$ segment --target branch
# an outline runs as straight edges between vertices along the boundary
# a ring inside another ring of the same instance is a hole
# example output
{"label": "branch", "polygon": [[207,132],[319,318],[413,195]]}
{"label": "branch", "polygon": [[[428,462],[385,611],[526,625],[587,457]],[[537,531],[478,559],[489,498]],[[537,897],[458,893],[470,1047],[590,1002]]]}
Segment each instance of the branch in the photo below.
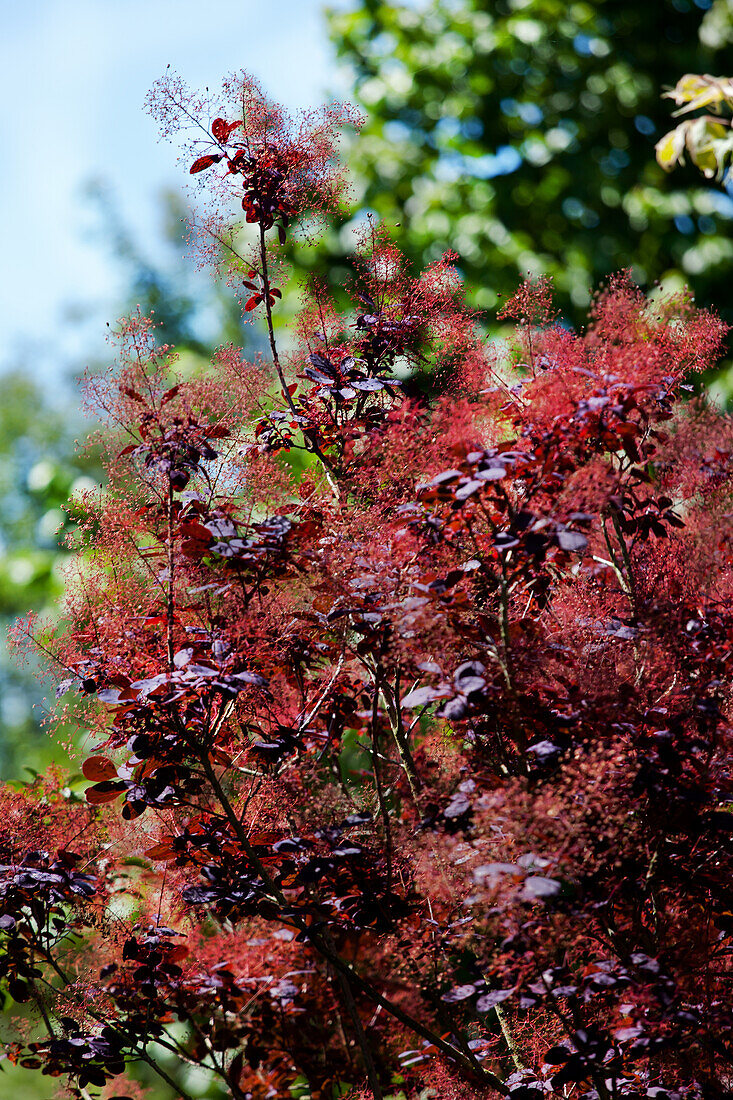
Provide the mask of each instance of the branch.
{"label": "branch", "polygon": [[[263,285],[269,340],[273,362],[278,376],[283,394],[293,416],[297,418],[298,414],[286,381],[279,358],[274,330],[270,292],[270,282],[265,237],[265,229],[260,222],[260,240],[261,276]],[[313,434],[304,430],[303,435],[307,448],[318,457],[322,464],[327,479],[336,499],[340,496],[339,489],[334,477],[333,467],[324,454]]]}
{"label": "branch", "polygon": [[[399,753],[402,766],[405,772],[414,802],[419,809],[419,796],[423,785],[417,772],[410,748],[409,739],[404,729],[399,694],[400,671],[396,672],[394,692],[383,680],[380,689],[387,713],[392,733]],[[377,683],[377,674],[375,670],[371,670],[375,688]]]}
{"label": "branch", "polygon": [[166,599],[166,640],[168,671],[172,672],[174,666],[173,653],[174,601],[174,566],[173,543],[173,487],[169,477],[167,503],[167,567],[168,573]]}
{"label": "branch", "polygon": [[413,1017],[399,1006],[385,997],[346,963],[327,943],[320,932],[308,925],[303,917],[293,910],[256,853],[242,824],[226,796],[205,752],[200,758],[203,769],[222,808],[252,866],[260,877],[271,896],[285,909],[290,911],[292,921],[323,958],[354,987],[370,999],[375,1005],[379,1005],[394,1018],[456,1062],[472,1078],[479,1076],[485,1083],[490,1084],[503,1095],[508,1095],[508,1090],[499,1077],[482,1067],[477,1071],[476,1065],[455,1046]]}
{"label": "branch", "polygon": [[379,695],[378,680],[375,678],[371,718],[372,762],[374,773],[376,792],[385,832],[387,859],[387,890],[391,891],[392,865],[392,840],[391,825],[388,808],[386,804],[380,772],[378,741]]}

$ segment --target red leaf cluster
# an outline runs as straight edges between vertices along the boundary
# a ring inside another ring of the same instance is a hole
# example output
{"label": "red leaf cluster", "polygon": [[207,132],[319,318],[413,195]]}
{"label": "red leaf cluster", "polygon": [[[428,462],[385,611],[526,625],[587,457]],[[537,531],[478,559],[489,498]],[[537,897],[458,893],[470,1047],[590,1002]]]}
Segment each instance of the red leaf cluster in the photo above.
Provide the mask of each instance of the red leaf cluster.
{"label": "red leaf cluster", "polygon": [[[95,381],[89,393],[107,419],[110,486],[81,529],[85,561],[50,646],[65,670],[61,692],[94,733],[81,771],[90,786],[47,830],[31,824],[40,789],[9,793],[0,882],[1,974],[14,998],[36,1006],[45,1037],[9,1045],[8,1057],[67,1080],[80,1097],[141,1059],[172,1084],[150,1045],[209,1070],[232,1097],[289,1098],[305,1079],[313,1097],[387,1095],[395,1080],[411,1099],[434,1087],[445,1097],[723,1097],[733,1074],[730,659],[733,651],[733,424],[728,416],[687,397],[688,374],[712,366],[726,332],[717,318],[683,298],[651,303],[623,275],[598,296],[585,334],[570,333],[553,314],[549,284],[523,287],[506,311],[521,322],[509,350],[486,349],[462,300],[454,256],[414,279],[393,244],[370,226],[343,316],[318,285],[310,291],[288,356],[277,349],[266,232],[290,215],[273,206],[305,172],[264,112],[235,125],[224,110],[210,128],[216,143],[242,144],[241,176],[264,241],[256,268],[247,267],[248,308],[265,303],[272,360],[252,365],[225,348],[202,379],[176,378],[174,358],[140,317],[122,327],[120,370]],[[310,470],[296,489],[279,460],[288,449],[305,451]],[[95,949],[73,953],[80,935]]]}

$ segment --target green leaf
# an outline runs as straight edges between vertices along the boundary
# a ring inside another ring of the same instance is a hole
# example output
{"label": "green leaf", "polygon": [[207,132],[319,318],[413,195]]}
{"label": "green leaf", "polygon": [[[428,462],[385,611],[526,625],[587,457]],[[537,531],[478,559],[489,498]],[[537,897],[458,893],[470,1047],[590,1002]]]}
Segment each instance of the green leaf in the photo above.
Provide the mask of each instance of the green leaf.
{"label": "green leaf", "polygon": [[687,123],[682,123],[673,130],[664,135],[655,146],[657,161],[665,171],[669,171],[679,162],[683,162],[683,153],[686,141],[686,131]]}

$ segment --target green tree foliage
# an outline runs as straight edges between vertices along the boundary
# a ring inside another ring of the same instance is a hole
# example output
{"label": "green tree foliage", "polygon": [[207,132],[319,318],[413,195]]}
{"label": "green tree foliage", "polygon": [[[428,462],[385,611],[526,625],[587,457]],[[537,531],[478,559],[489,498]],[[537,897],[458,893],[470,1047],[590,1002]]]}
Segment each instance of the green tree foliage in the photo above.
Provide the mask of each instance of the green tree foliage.
{"label": "green tree foliage", "polygon": [[655,4],[628,0],[414,0],[355,0],[330,15],[331,35],[369,120],[349,155],[361,192],[355,197],[389,223],[400,222],[411,258],[424,264],[451,246],[460,254],[462,269],[479,307],[493,310],[500,294],[511,293],[522,274],[543,272],[554,277],[565,313],[576,323],[589,299],[590,287],[610,272],[629,266],[642,283],[662,277],[691,284],[700,301],[720,301],[720,288],[733,277],[732,199],[720,188],[704,184],[690,165],[670,179],[654,161],[654,144],[668,127],[668,110],[659,93],[676,83],[681,72],[719,72],[733,37],[732,0],[659,0]]}

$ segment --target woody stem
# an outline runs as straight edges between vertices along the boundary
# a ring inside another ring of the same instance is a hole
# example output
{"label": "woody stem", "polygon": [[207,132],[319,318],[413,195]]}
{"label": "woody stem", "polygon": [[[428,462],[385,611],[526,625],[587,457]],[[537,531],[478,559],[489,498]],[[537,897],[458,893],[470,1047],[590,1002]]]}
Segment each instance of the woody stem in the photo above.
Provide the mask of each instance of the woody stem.
{"label": "woody stem", "polygon": [[[260,222],[259,232],[260,242],[260,274],[262,279],[269,340],[273,364],[277,373],[283,395],[293,416],[298,416],[297,410],[288,387],[279,357],[274,329],[271,299],[271,288],[264,227]],[[339,495],[338,487],[334,477],[333,465],[324,454],[319,444],[312,433],[306,430],[303,434],[307,449],[317,456],[323,466],[329,484],[337,499]]]}
{"label": "woody stem", "polygon": [[353,989],[357,989],[375,1004],[379,1005],[395,1019],[432,1044],[455,1061],[472,1078],[479,1076],[503,1095],[508,1095],[508,1090],[499,1077],[472,1062],[461,1050],[411,1016],[398,1005],[388,1000],[346,963],[324,939],[322,934],[309,926],[300,914],[294,912],[257,855],[242,824],[222,788],[207,753],[203,752],[200,757],[202,767],[212,788],[250,863],[261,879],[270,895],[284,908],[290,910],[290,918],[318,952],[349,984]]}

